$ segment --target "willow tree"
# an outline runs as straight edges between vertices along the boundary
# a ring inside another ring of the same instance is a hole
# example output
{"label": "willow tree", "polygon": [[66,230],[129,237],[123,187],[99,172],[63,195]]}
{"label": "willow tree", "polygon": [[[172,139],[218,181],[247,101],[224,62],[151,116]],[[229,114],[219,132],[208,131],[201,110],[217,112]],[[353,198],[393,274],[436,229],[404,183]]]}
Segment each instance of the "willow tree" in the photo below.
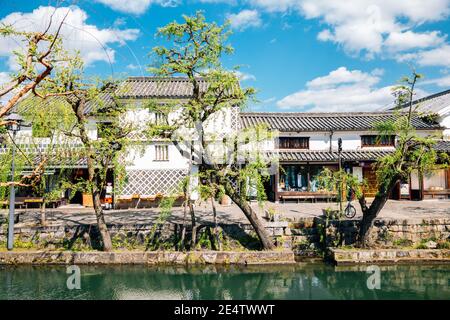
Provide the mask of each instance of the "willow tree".
{"label": "willow tree", "polygon": [[378,133],[380,139],[387,137],[396,136],[396,144],[394,152],[378,159],[373,165],[376,174],[377,190],[375,197],[369,204],[364,195],[363,189],[366,182],[360,184],[356,178],[344,171],[332,173],[328,171],[323,174],[322,180],[329,189],[334,189],[343,184],[348,188],[353,190],[362,210],[363,216],[360,224],[358,244],[363,247],[370,245],[370,232],[377,217],[382,210],[395,186],[402,181],[408,180],[412,172],[425,173],[442,166],[446,166],[448,162],[448,155],[439,153],[433,148],[439,135],[422,136],[417,133],[412,123],[413,117],[426,117],[430,115],[421,115],[416,108],[420,105],[413,103],[415,85],[422,76],[414,72],[411,77],[402,78],[400,85],[394,88],[393,94],[396,98],[397,111],[394,112],[392,120],[374,124],[374,128]]}
{"label": "willow tree", "polygon": [[376,124],[375,127],[381,138],[389,136],[396,136],[396,148],[394,152],[378,159],[375,165],[378,189],[374,199],[369,205],[363,194],[358,198],[363,214],[360,226],[359,235],[359,242],[362,247],[369,245],[369,235],[375,220],[383,208],[395,186],[402,181],[408,180],[412,171],[428,172],[436,168],[440,158],[434,147],[436,140],[440,136],[422,136],[417,133],[412,123],[413,117],[421,116],[417,111],[418,104],[413,103],[416,83],[422,76],[414,71],[411,76],[401,79],[401,84],[395,88],[394,92],[397,108],[404,110],[407,105],[407,111],[399,113],[397,117],[393,120]]}
{"label": "willow tree", "polygon": [[28,152],[21,151],[19,154],[26,159],[26,168],[32,168],[39,163],[44,165],[42,169],[44,173],[50,168],[60,167],[60,170],[52,170],[52,174],[44,174],[39,177],[35,182],[30,184],[28,189],[38,196],[42,199],[41,208],[41,225],[46,225],[46,205],[51,202],[58,200],[61,196],[63,184],[56,181],[63,181],[69,170],[65,170],[62,165],[65,165],[68,160],[71,148],[70,146],[73,141],[69,138],[65,137],[64,133],[68,131],[73,127],[74,119],[70,108],[66,104],[60,103],[64,100],[59,97],[53,97],[45,99],[34,96],[29,96],[18,104],[16,110],[23,117],[26,122],[31,124],[32,134],[25,139],[22,143],[26,142]]}
{"label": "willow tree", "polygon": [[[153,136],[160,135],[170,139],[189,160],[192,167],[192,158],[199,167],[200,176],[208,175],[214,182],[221,185],[224,191],[242,210],[254,229],[265,249],[273,249],[273,244],[268,236],[262,223],[248,202],[246,193],[237,191],[239,184],[245,185],[248,180],[245,175],[249,174],[251,166],[247,164],[245,171],[235,160],[237,152],[236,143],[231,142],[231,151],[226,163],[220,163],[214,160],[211,154],[218,140],[227,140],[230,146],[229,137],[222,137],[216,132],[209,130],[214,115],[237,107],[242,108],[254,93],[254,89],[250,88],[245,89],[241,88],[235,72],[226,70],[221,63],[221,58],[225,55],[233,53],[233,49],[228,43],[229,32],[227,24],[220,26],[215,23],[207,23],[201,11],[192,16],[183,16],[183,23],[173,22],[158,29],[157,36],[164,38],[168,43],[164,46],[154,47],[153,52],[156,56],[156,65],[149,70],[154,74],[162,77],[183,76],[188,79],[193,94],[185,100],[162,104],[157,101],[150,102],[151,110],[167,115],[174,112],[178,118],[163,125],[157,123],[151,125],[150,131]],[[255,170],[253,180],[257,180],[260,173]],[[182,141],[189,145],[187,149],[182,146]]]}
{"label": "willow tree", "polygon": [[[121,152],[125,147],[128,141],[128,136],[132,130],[131,126],[121,121],[121,116],[125,111],[125,107],[115,96],[115,85],[110,83],[100,84],[81,82],[68,84],[69,88],[73,93],[65,98],[66,102],[70,105],[75,119],[73,131],[65,133],[69,136],[77,138],[81,143],[81,155],[86,159],[87,171],[87,178],[81,179],[72,187],[91,194],[99,232],[101,237],[103,250],[108,251],[112,250],[112,243],[110,234],[106,224],[103,208],[101,202],[101,194],[105,191],[108,180],[108,173],[113,171],[117,178],[123,175],[124,169]],[[94,129],[96,135],[91,134]]]}
{"label": "willow tree", "polygon": [[15,29],[13,25],[0,24],[0,36],[16,42],[22,42],[25,50],[16,50],[12,52],[15,56],[15,60],[18,66],[17,71],[10,75],[10,80],[0,88],[0,98],[7,97],[6,102],[0,105],[0,127],[8,123],[3,119],[22,98],[31,93],[48,96],[58,94],[58,92],[45,92],[45,90],[40,91],[47,83],[55,81],[54,77],[50,77],[52,72],[55,68],[63,69],[65,64],[71,64],[72,58],[63,47],[62,41],[60,37],[60,32],[64,22],[70,10],[57,25],[55,33],[50,32],[53,22],[53,13],[50,17],[49,22],[44,31],[20,31]]}
{"label": "willow tree", "polygon": [[[26,31],[17,30],[13,25],[0,24],[0,36],[22,45],[23,49],[12,50],[17,66],[16,70],[9,75],[9,80],[0,87],[0,97],[4,102],[0,104],[0,134],[6,135],[6,126],[11,122],[4,119],[20,103],[31,96],[36,96],[43,98],[69,94],[69,92],[62,92],[57,88],[61,81],[65,81],[65,77],[69,70],[79,63],[79,57],[68,53],[64,48],[60,34],[65,20],[70,11],[69,9],[66,14],[56,25],[53,16],[56,10],[49,17],[49,21],[44,30]],[[13,182],[1,181],[0,186],[7,186],[12,184],[24,187],[32,187],[39,183],[45,169],[47,158],[42,157],[40,163],[34,163],[26,158],[27,166],[33,168],[32,172],[27,175],[17,175]],[[49,105],[41,104],[40,106],[44,111],[49,109]],[[20,148],[18,154],[24,154]],[[8,173],[10,168],[6,168]]]}

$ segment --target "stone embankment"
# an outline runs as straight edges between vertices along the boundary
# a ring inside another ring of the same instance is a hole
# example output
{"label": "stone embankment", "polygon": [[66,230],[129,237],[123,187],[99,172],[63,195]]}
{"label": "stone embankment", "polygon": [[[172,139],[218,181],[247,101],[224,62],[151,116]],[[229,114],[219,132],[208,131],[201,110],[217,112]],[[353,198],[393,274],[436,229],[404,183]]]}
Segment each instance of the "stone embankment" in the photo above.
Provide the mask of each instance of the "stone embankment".
{"label": "stone embankment", "polygon": [[292,251],[285,251],[278,250],[274,251],[255,251],[239,252],[197,251],[182,252],[160,251],[145,252],[141,251],[92,252],[54,251],[24,251],[0,252],[0,265],[41,264],[79,264],[83,265],[88,264],[146,264],[150,265],[161,264],[241,264],[245,265],[264,264],[284,264],[295,263],[294,255]]}
{"label": "stone embankment", "polygon": [[[98,263],[112,263],[129,259],[131,263],[152,263],[159,262],[184,263],[194,261],[204,261],[204,263],[254,263],[260,259],[259,263],[271,263],[278,262],[277,254],[285,255],[278,261],[293,261],[290,256],[293,251],[297,258],[308,257],[320,257],[323,252],[335,248],[331,257],[340,263],[364,263],[368,261],[394,262],[403,261],[450,261],[448,254],[450,247],[450,218],[428,219],[377,219],[374,224],[371,241],[378,250],[367,251],[353,249],[358,234],[359,220],[329,219],[323,216],[271,222],[265,222],[268,234],[272,237],[278,248],[274,253],[262,253],[255,233],[249,224],[237,223],[220,223],[218,231],[220,246],[217,242],[217,237],[212,234],[214,225],[205,223],[198,226],[197,235],[197,246],[187,253],[176,252],[182,232],[182,225],[174,222],[167,222],[156,226],[152,223],[117,223],[108,225],[112,237],[114,249],[121,253],[92,253],[98,256]],[[15,229],[16,248],[39,252],[20,258],[25,263],[34,263],[41,253],[43,262],[49,257],[50,261],[64,261],[76,259],[89,263],[90,252],[85,252],[91,248],[99,249],[98,234],[96,225],[79,223],[50,225],[43,227],[20,222]],[[0,246],[5,247],[7,232],[6,223],[0,221]],[[186,235],[186,240],[191,236],[188,228]],[[7,253],[1,253],[3,257],[9,257]]]}
{"label": "stone embankment", "polygon": [[369,264],[380,264],[403,263],[414,263],[418,262],[427,263],[450,263],[450,250],[446,249],[380,249],[366,250],[360,249],[356,250],[331,248],[329,251],[329,258],[338,265]]}

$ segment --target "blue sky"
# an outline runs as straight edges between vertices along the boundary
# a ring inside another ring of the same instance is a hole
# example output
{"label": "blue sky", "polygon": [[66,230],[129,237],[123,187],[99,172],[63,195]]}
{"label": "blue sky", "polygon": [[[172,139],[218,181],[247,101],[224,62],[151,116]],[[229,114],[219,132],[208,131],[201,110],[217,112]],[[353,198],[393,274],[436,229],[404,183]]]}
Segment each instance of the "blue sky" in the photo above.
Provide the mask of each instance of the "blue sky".
{"label": "blue sky", "polygon": [[[450,0],[389,0],[334,1],[330,0],[86,0],[59,2],[59,16],[70,10],[63,34],[67,47],[80,50],[86,62],[89,74],[105,76],[147,75],[146,68],[151,61],[148,55],[152,48],[160,43],[154,36],[157,28],[175,20],[181,21],[181,14],[193,14],[197,10],[203,10],[208,20],[221,24],[229,18],[233,31],[230,41],[236,54],[222,58],[227,69],[240,64],[241,85],[256,87],[260,102],[248,106],[251,111],[365,111],[380,110],[391,102],[390,88],[400,77],[409,74],[411,65],[426,76],[418,88],[418,96],[450,89],[450,46],[448,36],[450,32]],[[41,29],[57,1],[20,1],[0,0],[0,22],[12,23],[20,29]],[[15,69],[10,53],[19,43],[0,39],[0,84]]]}

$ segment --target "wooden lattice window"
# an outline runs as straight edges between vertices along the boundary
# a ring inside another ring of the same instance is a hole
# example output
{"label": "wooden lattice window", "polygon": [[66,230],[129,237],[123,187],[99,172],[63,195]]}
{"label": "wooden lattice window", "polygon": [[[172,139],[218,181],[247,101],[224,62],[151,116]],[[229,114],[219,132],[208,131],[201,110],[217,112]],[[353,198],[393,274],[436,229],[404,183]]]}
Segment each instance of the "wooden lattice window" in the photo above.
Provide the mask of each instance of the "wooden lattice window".
{"label": "wooden lattice window", "polygon": [[169,158],[168,145],[155,145],[155,156],[154,161],[169,161]]}
{"label": "wooden lattice window", "polygon": [[309,149],[309,137],[279,137],[278,146],[279,149]]}
{"label": "wooden lattice window", "polygon": [[376,135],[362,135],[361,137],[361,141],[362,147],[380,147],[395,146],[395,136],[391,135],[384,136]]}
{"label": "wooden lattice window", "polygon": [[155,124],[158,125],[167,125],[168,123],[167,118],[165,114],[161,112],[156,112],[155,115]]}

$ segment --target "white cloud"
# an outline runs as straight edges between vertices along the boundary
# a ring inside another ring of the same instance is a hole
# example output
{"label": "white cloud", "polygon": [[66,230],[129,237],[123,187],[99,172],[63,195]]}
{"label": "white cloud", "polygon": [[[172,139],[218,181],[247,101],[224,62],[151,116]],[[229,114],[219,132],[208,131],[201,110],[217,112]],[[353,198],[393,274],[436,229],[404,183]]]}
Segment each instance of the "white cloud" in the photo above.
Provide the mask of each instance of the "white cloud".
{"label": "white cloud", "polygon": [[[1,19],[0,23],[11,24],[19,31],[35,31],[39,30],[44,31],[48,24],[50,18],[53,12],[53,22],[49,32],[54,33],[65,15],[69,11],[68,15],[61,30],[61,38],[63,39],[64,47],[69,50],[79,50],[84,61],[88,65],[98,61],[114,62],[115,56],[115,50],[108,46],[112,44],[124,45],[128,41],[132,41],[136,39],[140,33],[138,29],[126,29],[110,28],[100,29],[96,26],[87,23],[87,16],[86,12],[76,6],[55,8],[50,6],[46,7],[42,6],[29,13],[14,12]],[[10,69],[18,68],[14,61],[13,50],[20,49],[22,44],[19,38],[0,38],[0,55],[8,56],[10,60]]]}
{"label": "white cloud", "polygon": [[250,2],[256,6],[263,8],[267,11],[270,12],[284,12],[293,9],[299,9],[299,6],[301,1],[297,0],[249,0],[249,3]]}
{"label": "white cloud", "polygon": [[341,85],[354,83],[358,83],[362,82],[366,85],[371,86],[380,81],[379,77],[357,70],[349,71],[346,67],[342,67],[330,72],[328,75],[321,77],[316,78],[306,83],[308,88],[324,88],[333,87],[337,85]]}
{"label": "white cloud", "polygon": [[245,81],[250,80],[255,81],[256,79],[257,78],[253,75],[248,73],[243,72],[236,70],[238,71],[234,71],[234,72],[240,81]]}
{"label": "white cloud", "polygon": [[398,1],[394,0],[366,0],[352,1],[351,5],[347,1],[325,0],[247,0],[254,6],[270,12],[298,12],[308,19],[318,19],[326,26],[317,36],[320,41],[332,41],[342,46],[345,51],[353,55],[363,53],[367,58],[371,58],[386,51],[391,52],[438,46],[445,41],[445,37],[436,31],[430,31],[419,33],[412,32],[415,27],[424,23],[442,20],[450,14],[450,0],[431,0],[427,1],[419,0]]}
{"label": "white cloud", "polygon": [[276,97],[271,97],[266,99],[265,99],[260,102],[263,104],[270,104],[276,101]]}
{"label": "white cloud", "polygon": [[128,64],[126,67],[127,69],[132,70],[136,70],[140,68],[138,65],[134,64]]}
{"label": "white cloud", "polygon": [[450,44],[446,44],[439,47],[430,50],[426,50],[420,51],[416,53],[411,53],[398,56],[398,61],[402,62],[405,61],[414,61],[421,66],[443,66],[449,68],[450,66]]}
{"label": "white cloud", "polygon": [[180,4],[181,0],[128,0],[130,1],[124,0],[94,0],[107,6],[116,11],[134,14],[138,15],[142,14],[149,8],[151,4],[158,4],[164,7],[174,7]]}
{"label": "white cloud", "polygon": [[446,87],[446,88],[450,87],[450,75],[448,75],[438,78],[426,80],[419,83],[421,85],[427,85],[431,84],[432,85],[436,85],[440,87]]}
{"label": "white cloud", "polygon": [[359,70],[349,70],[342,66],[325,76],[316,78],[308,82],[305,89],[287,96],[277,102],[277,106],[283,109],[298,109],[312,111],[328,112],[339,111],[371,111],[380,109],[392,103],[391,86],[387,86],[379,88],[375,86],[380,82],[381,69],[374,69],[370,74]]}
{"label": "white cloud", "polygon": [[404,32],[394,32],[390,33],[385,42],[385,45],[390,49],[394,51],[401,51],[408,50],[416,48],[423,48],[434,47],[442,44],[445,40],[446,36],[442,36],[438,31],[427,32],[421,33],[417,33],[410,31]]}
{"label": "white cloud", "polygon": [[[7,85],[11,80],[10,74],[7,72],[0,72],[0,89],[3,89],[6,83]],[[0,97],[0,105],[5,104],[11,96],[11,95],[14,91],[8,94],[4,95],[5,96]]]}
{"label": "white cloud", "polygon": [[242,11],[236,14],[229,14],[228,16],[228,20],[229,18],[231,28],[239,30],[244,30],[250,27],[259,27],[262,25],[262,21],[259,12],[255,10],[242,10]]}
{"label": "white cloud", "polygon": [[9,73],[5,72],[0,72],[0,88],[6,83],[10,80],[10,78]]}
{"label": "white cloud", "polygon": [[232,5],[236,5],[238,2],[238,0],[197,0],[198,2],[203,3],[222,3]]}

